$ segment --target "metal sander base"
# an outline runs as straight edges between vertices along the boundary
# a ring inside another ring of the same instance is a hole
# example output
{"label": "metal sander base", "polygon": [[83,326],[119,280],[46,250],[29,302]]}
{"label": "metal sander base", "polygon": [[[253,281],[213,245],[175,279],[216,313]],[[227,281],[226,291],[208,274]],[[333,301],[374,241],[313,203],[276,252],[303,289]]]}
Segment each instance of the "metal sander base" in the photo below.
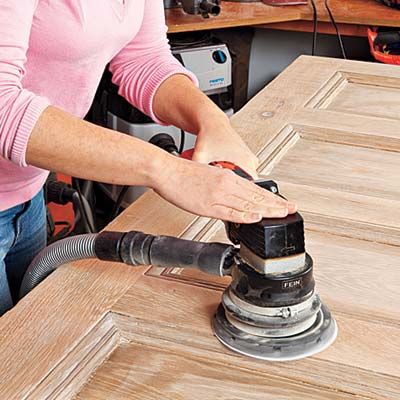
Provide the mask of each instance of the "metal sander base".
{"label": "metal sander base", "polygon": [[226,317],[223,305],[221,304],[218,309],[214,318],[213,325],[213,329],[216,336],[225,346],[236,352],[255,358],[272,361],[288,361],[300,359],[311,356],[324,350],[328,347],[335,341],[337,334],[337,325],[326,306],[322,304],[315,321],[313,325],[302,333],[287,337],[263,337],[250,334],[242,331],[230,323]]}

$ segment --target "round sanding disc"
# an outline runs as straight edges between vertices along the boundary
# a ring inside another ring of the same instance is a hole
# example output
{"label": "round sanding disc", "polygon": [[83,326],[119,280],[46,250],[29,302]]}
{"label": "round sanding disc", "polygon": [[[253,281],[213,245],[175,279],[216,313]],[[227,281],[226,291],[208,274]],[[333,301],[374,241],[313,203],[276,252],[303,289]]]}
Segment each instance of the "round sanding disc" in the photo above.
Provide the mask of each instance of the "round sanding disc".
{"label": "round sanding disc", "polygon": [[300,359],[311,356],[324,350],[328,347],[335,341],[337,334],[337,325],[326,306],[322,304],[321,308],[313,325],[305,331],[299,334],[288,337],[263,337],[250,334],[240,330],[229,322],[226,317],[224,307],[220,305],[215,315],[213,323],[213,329],[216,336],[223,344],[232,350],[241,354],[260,359],[271,361],[288,361]]}

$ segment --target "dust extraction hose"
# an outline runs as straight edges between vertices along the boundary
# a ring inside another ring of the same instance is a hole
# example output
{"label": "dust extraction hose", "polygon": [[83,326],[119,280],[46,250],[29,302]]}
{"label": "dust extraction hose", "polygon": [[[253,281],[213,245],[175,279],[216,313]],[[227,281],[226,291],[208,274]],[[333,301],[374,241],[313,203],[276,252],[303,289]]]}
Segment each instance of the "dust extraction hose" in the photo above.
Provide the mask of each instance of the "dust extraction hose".
{"label": "dust extraction hose", "polygon": [[143,265],[154,265],[166,267],[195,268],[207,273],[221,276],[229,274],[237,250],[233,246],[221,243],[203,243],[166,236],[155,236],[136,231],[126,232],[114,232],[107,231],[97,234],[85,234],[64,239],[54,243],[46,248],[35,257],[24,276],[20,290],[20,299],[28,293],[56,269],[64,264],[83,259],[95,258],[106,261],[119,262],[134,266]]}
{"label": "dust extraction hose", "polygon": [[96,258],[95,247],[95,241],[98,234],[85,234],[64,239],[56,242],[47,247],[34,258],[27,270],[23,279],[20,290],[20,299],[28,293],[56,269],[60,266],[73,261],[91,258]]}

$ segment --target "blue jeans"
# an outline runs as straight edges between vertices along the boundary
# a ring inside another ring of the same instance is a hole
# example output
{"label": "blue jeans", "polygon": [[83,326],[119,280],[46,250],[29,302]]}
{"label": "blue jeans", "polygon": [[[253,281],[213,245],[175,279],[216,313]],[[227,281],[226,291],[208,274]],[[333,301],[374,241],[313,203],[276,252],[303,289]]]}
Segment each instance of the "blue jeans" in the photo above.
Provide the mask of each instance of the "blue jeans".
{"label": "blue jeans", "polygon": [[46,245],[46,215],[44,201],[43,191],[40,191],[32,200],[4,211],[0,212],[0,316],[8,310],[15,304],[18,299],[18,294],[22,279],[27,268],[32,260]]}

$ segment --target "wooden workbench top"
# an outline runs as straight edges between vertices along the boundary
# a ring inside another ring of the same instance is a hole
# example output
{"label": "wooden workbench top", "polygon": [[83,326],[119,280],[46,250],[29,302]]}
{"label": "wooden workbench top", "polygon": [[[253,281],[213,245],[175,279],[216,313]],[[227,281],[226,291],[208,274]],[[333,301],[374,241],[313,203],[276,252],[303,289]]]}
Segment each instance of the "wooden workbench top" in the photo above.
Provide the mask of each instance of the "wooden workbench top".
{"label": "wooden workbench top", "polygon": [[[166,18],[169,29],[169,33],[183,32],[232,27],[261,25],[293,21],[312,21],[313,15],[312,10],[310,6],[290,6],[278,7],[268,6],[262,3],[239,3],[222,1],[221,12],[219,16],[206,19],[200,16],[189,15],[185,13],[180,9],[174,9],[166,10]],[[340,23],[356,25],[371,25],[400,27],[400,11],[389,8],[380,4],[375,0],[330,0],[329,4],[336,21]],[[329,22],[329,17],[324,5],[324,0],[316,0],[318,12],[318,18],[320,21]]]}
{"label": "wooden workbench top", "polygon": [[[221,345],[212,334],[211,321],[229,279],[210,276],[195,271],[152,267],[140,268],[91,260],[64,266],[52,274],[0,320],[0,400],[74,399],[85,400],[161,400],[214,400],[307,400],[400,399],[400,393],[400,212],[400,76],[398,67],[323,58],[301,57],[232,117],[232,123],[261,161],[259,172],[277,181],[283,194],[296,201],[305,220],[307,251],[313,256],[317,290],[337,320],[340,331],[336,342],[324,352],[300,361],[281,363],[262,362],[236,354]],[[150,191],[133,204],[111,224],[110,229],[124,231],[135,230],[207,241],[227,241],[222,222],[197,217],[177,209]]]}
{"label": "wooden workbench top", "polygon": [[275,7],[267,6],[262,3],[246,3],[222,2],[220,15],[215,17],[205,18],[198,15],[190,15],[185,13],[182,9],[178,8],[166,10],[166,16],[169,33],[183,32],[232,27],[256,25],[280,22],[294,21],[301,19],[301,10],[297,7]]}

